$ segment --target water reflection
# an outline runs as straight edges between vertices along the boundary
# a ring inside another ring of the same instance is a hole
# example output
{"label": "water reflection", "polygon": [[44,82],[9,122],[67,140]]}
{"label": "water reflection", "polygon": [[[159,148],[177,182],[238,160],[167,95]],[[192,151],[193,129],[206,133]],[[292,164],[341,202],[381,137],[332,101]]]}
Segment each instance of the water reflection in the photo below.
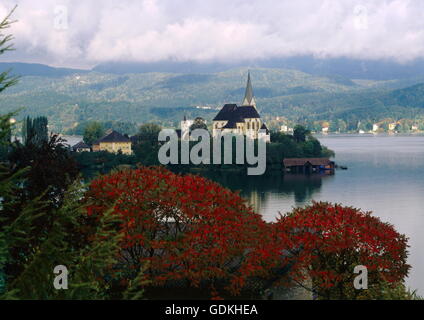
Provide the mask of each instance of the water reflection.
{"label": "water reflection", "polygon": [[[256,212],[262,213],[267,220],[274,220],[276,215],[269,217],[265,214],[264,210],[276,197],[279,199],[290,198],[294,199],[294,206],[300,206],[312,198],[314,194],[320,190],[323,184],[323,180],[333,179],[333,176],[321,175],[313,175],[283,174],[279,172],[275,172],[261,176],[246,176],[246,174],[222,172],[211,172],[203,175],[210,179],[219,183],[234,191],[240,191],[240,195],[247,200],[248,204],[252,206]],[[278,211],[284,212],[287,208],[282,206]]]}

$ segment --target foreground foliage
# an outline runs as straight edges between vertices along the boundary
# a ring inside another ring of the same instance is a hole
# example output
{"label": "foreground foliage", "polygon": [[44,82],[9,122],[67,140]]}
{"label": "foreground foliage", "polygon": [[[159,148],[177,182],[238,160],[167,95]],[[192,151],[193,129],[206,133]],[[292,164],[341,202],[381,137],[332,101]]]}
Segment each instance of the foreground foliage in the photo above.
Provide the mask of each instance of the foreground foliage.
{"label": "foreground foliage", "polygon": [[[276,231],[281,242],[286,246],[295,262],[291,276],[296,281],[312,279],[312,287],[308,288],[320,298],[329,299],[343,299],[376,298],[384,294],[384,290],[395,286],[402,282],[407,275],[410,268],[406,261],[407,257],[407,240],[405,236],[398,233],[392,225],[380,221],[380,219],[358,209],[325,203],[314,203],[313,205],[297,209],[292,212],[281,217],[275,225]],[[368,270],[368,276],[369,290],[356,290],[352,284],[356,275],[353,273],[354,267],[364,265]]]}
{"label": "foreground foliage", "polygon": [[[393,227],[372,216],[357,209],[324,203],[317,203],[282,216],[276,223],[267,224],[237,195],[201,177],[176,175],[163,168],[154,167],[120,171],[94,180],[91,185],[86,200],[93,204],[86,208],[88,216],[100,218],[108,207],[113,206],[113,212],[124,219],[119,231],[123,234],[122,248],[117,271],[124,282],[134,278],[133,270],[139,270],[141,264],[150,263],[145,275],[154,287],[190,287],[209,288],[213,297],[221,288],[224,295],[237,295],[255,282],[256,290],[264,290],[276,285],[296,283],[311,291],[317,298],[330,299],[380,299],[402,285],[410,267],[406,262],[407,254],[407,238],[395,231]],[[369,290],[356,290],[353,284],[355,276],[354,267],[361,265],[368,267]]]}
{"label": "foreground foliage", "polygon": [[233,294],[239,293],[248,277],[265,273],[267,266],[260,256],[267,237],[268,227],[261,217],[246,206],[240,196],[204,178],[190,175],[183,176],[174,174],[164,168],[154,167],[122,171],[101,177],[93,181],[87,194],[87,201],[93,204],[87,208],[87,215],[101,218],[107,207],[114,205],[114,213],[122,217],[123,221],[120,230],[124,237],[121,245],[123,250],[120,256],[120,274],[124,280],[133,278],[132,270],[138,270],[142,264],[148,262],[149,267],[146,271],[146,275],[153,285],[160,286],[177,282],[181,282],[194,287],[205,286],[214,292],[216,286],[224,286],[227,291]]}
{"label": "foreground foliage", "polygon": [[[77,182],[65,185],[56,198],[45,191],[38,195],[28,193],[32,190],[30,182],[31,174],[38,175],[43,174],[38,162],[32,161],[20,170],[10,161],[0,163],[0,299],[109,299],[113,297],[130,299],[135,297],[139,298],[142,291],[138,284],[130,284],[116,292],[110,279],[111,268],[115,265],[117,260],[121,235],[115,232],[115,226],[120,224],[119,218],[107,211],[93,224],[85,213],[86,203],[80,202],[84,195],[84,186]],[[65,265],[69,270],[69,290],[56,290],[53,285],[54,276],[53,269],[59,265]],[[54,146],[45,141],[39,143],[47,149],[39,153],[36,157],[48,157],[49,162],[40,165],[60,162],[62,158],[55,151]],[[0,136],[11,130],[10,114],[0,118]],[[0,143],[9,150],[13,149],[8,139],[2,139]],[[140,270],[137,279],[142,279],[142,270]]]}

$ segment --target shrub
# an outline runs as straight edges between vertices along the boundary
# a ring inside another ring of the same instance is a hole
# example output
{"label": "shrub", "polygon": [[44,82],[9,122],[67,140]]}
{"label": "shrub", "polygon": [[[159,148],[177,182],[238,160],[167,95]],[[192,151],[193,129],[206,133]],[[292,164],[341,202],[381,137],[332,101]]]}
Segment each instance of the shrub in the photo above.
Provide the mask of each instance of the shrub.
{"label": "shrub", "polygon": [[265,275],[268,267],[272,265],[272,258],[269,238],[268,225],[250,207],[246,206],[243,199],[238,195],[202,177],[191,175],[178,175],[160,167],[142,168],[117,172],[93,180],[87,195],[87,202],[92,203],[87,210],[88,215],[100,218],[107,208],[113,206],[113,212],[124,218],[119,230],[125,235],[121,245],[122,249],[119,266],[116,274],[124,283],[134,278],[130,270],[138,270],[143,263],[148,265],[145,275],[152,285],[159,286],[179,283],[184,286],[202,287],[215,288],[225,288],[226,293],[239,294],[249,277]]}
{"label": "shrub", "polygon": [[[331,299],[354,299],[366,296],[367,292],[374,293],[392,284],[396,285],[402,282],[407,275],[410,267],[406,262],[407,254],[407,240],[405,236],[396,232],[392,225],[381,222],[379,218],[371,216],[371,214],[354,208],[326,203],[314,203],[313,205],[300,209],[296,209],[290,213],[281,217],[275,225],[275,230],[280,241],[290,248],[289,255],[294,263],[290,274],[294,280],[299,282],[309,278],[312,283],[312,289],[320,298]],[[368,268],[368,279],[369,291],[355,290],[353,284],[354,279],[357,275],[353,273],[354,267],[362,264]]]}

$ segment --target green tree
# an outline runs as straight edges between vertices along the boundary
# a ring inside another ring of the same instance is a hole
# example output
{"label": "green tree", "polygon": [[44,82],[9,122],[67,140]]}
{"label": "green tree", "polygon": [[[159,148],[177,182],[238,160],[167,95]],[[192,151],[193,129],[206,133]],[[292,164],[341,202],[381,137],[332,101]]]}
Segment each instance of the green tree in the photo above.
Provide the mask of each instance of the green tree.
{"label": "green tree", "polygon": [[293,136],[296,142],[305,142],[307,137],[308,136],[312,133],[304,127],[300,125],[296,125],[294,129]]}
{"label": "green tree", "polygon": [[303,144],[304,155],[308,157],[320,157],[322,154],[323,149],[322,148],[321,144],[318,140],[314,138],[311,138]]}
{"label": "green tree", "polygon": [[48,122],[47,117],[41,116],[33,119],[29,117],[25,119],[23,124],[22,133],[23,143],[26,145],[32,144],[39,145],[48,141]]}
{"label": "green tree", "polygon": [[159,150],[158,136],[162,128],[156,124],[149,123],[141,125],[137,134],[133,139],[133,150],[136,157],[138,161],[147,166],[152,165],[157,165],[159,164],[157,155]]}
{"label": "green tree", "polygon": [[[9,170],[6,163],[3,162],[8,150],[10,146],[11,125],[11,114],[0,116],[0,153],[0,180],[0,226],[5,220],[3,213],[5,207],[4,202],[12,191],[18,174],[12,175]],[[6,242],[8,239],[4,232],[0,232],[0,295],[5,289],[6,283],[5,266],[7,262],[8,247]],[[4,35],[3,31],[11,27],[11,23],[10,18],[11,14],[10,14],[0,22],[0,55],[4,54],[7,51],[13,50],[10,42],[12,39],[12,35]],[[8,71],[0,72],[0,93],[9,87],[16,83],[17,79],[10,76]]]}
{"label": "green tree", "polygon": [[158,143],[158,136],[159,134],[162,129],[162,127],[156,124],[150,123],[145,124],[141,125],[136,136],[136,141],[140,141],[149,142],[153,145]]}
{"label": "green tree", "polygon": [[11,142],[12,130],[11,116],[13,115],[11,112],[10,114],[0,117],[0,126],[1,130],[0,135],[0,162],[5,160],[7,159],[7,155],[9,151]]}
{"label": "green tree", "polygon": [[[123,134],[133,135],[137,133],[137,126],[134,122],[112,121],[98,121],[98,124],[102,124],[101,125],[105,131],[110,130],[115,130]],[[85,130],[88,125],[92,123],[92,121],[82,121],[76,126],[72,128],[65,131],[67,135],[79,135],[83,136]]]}
{"label": "green tree", "polygon": [[103,137],[105,133],[105,131],[102,124],[98,122],[94,121],[89,123],[88,123],[84,130],[84,134],[83,138],[85,143],[89,145],[91,145],[96,141]]}
{"label": "green tree", "polygon": [[22,198],[33,199],[40,196],[44,199],[48,199],[56,205],[59,205],[64,197],[65,192],[69,186],[77,177],[79,173],[77,165],[63,139],[56,135],[52,135],[47,141],[29,140],[24,144],[18,142],[14,142],[8,155],[8,159],[13,168],[13,173],[23,169],[28,169],[25,175],[25,189],[22,193]]}
{"label": "green tree", "polygon": [[190,127],[190,131],[197,130],[195,129],[200,129],[207,130],[207,126],[204,119],[199,117],[197,117],[194,121],[194,122]]}
{"label": "green tree", "polygon": [[[10,42],[13,40],[13,36],[9,34],[4,34],[3,32],[11,27],[14,21],[11,21],[10,18],[14,10],[6,16],[3,20],[0,21],[0,55],[4,54],[5,52],[13,50],[13,46]],[[18,78],[10,75],[10,70],[8,71],[4,71],[0,73],[0,93],[9,87],[17,83]]]}
{"label": "green tree", "polygon": [[[140,287],[143,269],[139,270],[137,276],[129,286],[122,288],[112,281],[114,276],[110,271],[117,262],[119,255],[121,237],[116,231],[116,226],[121,224],[120,219],[106,211],[102,219],[95,221],[88,216],[85,209],[86,204],[80,200],[84,197],[84,187],[77,181],[63,192],[63,200],[56,206],[57,197],[49,191],[35,198],[24,196],[32,193],[29,181],[34,180],[33,176],[42,177],[51,166],[48,160],[51,156],[55,157],[54,149],[48,148],[47,153],[42,149],[33,150],[25,149],[28,154],[38,154],[41,160],[30,161],[29,165],[21,169],[15,169],[13,162],[0,164],[0,299],[103,299],[118,298],[135,299],[141,297],[143,291]],[[53,270],[56,265],[66,265],[70,270],[69,290],[55,290],[52,284],[54,276]],[[0,137],[5,136],[11,129],[10,115],[0,116]],[[0,138],[0,144],[11,146],[11,142]],[[20,149],[34,146],[30,139],[27,146],[19,144]],[[52,135],[51,142],[55,145],[57,137]],[[46,167],[40,170],[39,162],[45,163]],[[58,176],[53,170],[49,176]],[[60,160],[55,163],[64,163]],[[43,180],[45,184],[51,183]]]}
{"label": "green tree", "polygon": [[[32,200],[25,205],[18,216],[12,219],[8,215],[16,204],[9,199],[14,198],[7,196],[9,201],[3,201],[0,212],[0,299],[85,299],[140,298],[142,293],[141,283],[143,268],[139,270],[134,280],[138,282],[122,288],[114,281],[113,266],[118,263],[121,237],[116,228],[121,224],[120,218],[107,209],[102,218],[94,220],[87,215],[84,203],[80,201],[84,196],[81,184],[77,183],[68,189],[61,208],[53,209],[36,200]],[[70,272],[69,279],[69,290],[56,290],[53,286],[54,275],[53,271],[56,265],[65,265]],[[21,178],[17,176],[7,181],[0,175],[2,186],[8,185],[8,192],[12,195],[20,186],[19,182]],[[53,217],[53,224],[44,227],[44,232],[40,234],[34,233],[34,226],[46,215]]]}

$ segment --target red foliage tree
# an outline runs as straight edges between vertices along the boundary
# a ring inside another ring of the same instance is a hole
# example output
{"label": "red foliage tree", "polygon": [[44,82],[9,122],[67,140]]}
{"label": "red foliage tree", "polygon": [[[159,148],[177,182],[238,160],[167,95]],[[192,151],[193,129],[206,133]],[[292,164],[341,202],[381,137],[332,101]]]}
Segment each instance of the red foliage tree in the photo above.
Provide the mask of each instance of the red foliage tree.
{"label": "red foliage tree", "polygon": [[114,212],[122,217],[122,223],[119,229],[125,234],[122,245],[121,264],[120,270],[122,278],[131,279],[133,275],[125,274],[125,270],[137,270],[144,264],[148,262],[147,279],[152,285],[159,286],[177,282],[194,286],[209,285],[212,289],[217,282],[222,283],[233,294],[238,294],[249,277],[267,274],[266,270],[275,262],[268,249],[271,243],[269,226],[249,207],[239,195],[224,188],[217,184],[199,176],[187,175],[177,175],[161,167],[141,168],[134,170],[127,170],[100,177],[91,183],[86,199],[90,204],[87,209],[88,214],[93,217],[99,216],[109,208],[113,207]]}
{"label": "red foliage tree", "polygon": [[[287,259],[292,259],[291,277],[297,282],[312,283],[311,289],[321,298],[330,299],[352,299],[366,297],[368,292],[376,292],[375,290],[388,283],[400,283],[407,276],[410,266],[406,263],[407,253],[407,240],[405,236],[396,232],[392,225],[381,222],[379,218],[371,216],[369,212],[363,212],[358,209],[325,203],[315,203],[305,208],[298,209],[280,218],[275,225],[275,230],[281,247],[289,248]],[[354,268],[359,265],[367,266],[368,272],[368,284],[371,291],[355,290],[353,285],[355,276]]]}

